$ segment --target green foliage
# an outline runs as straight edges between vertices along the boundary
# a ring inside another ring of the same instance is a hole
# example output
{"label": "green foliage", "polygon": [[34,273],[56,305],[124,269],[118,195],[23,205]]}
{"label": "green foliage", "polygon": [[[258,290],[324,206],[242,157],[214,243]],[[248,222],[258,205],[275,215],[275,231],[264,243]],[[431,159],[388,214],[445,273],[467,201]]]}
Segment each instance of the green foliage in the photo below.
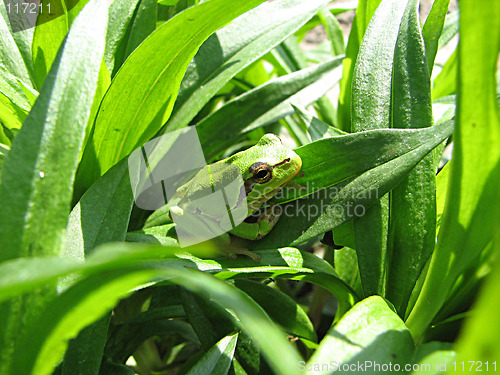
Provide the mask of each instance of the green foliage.
{"label": "green foliage", "polygon": [[[494,371],[498,355],[499,269],[500,134],[496,72],[500,40],[500,3],[493,1],[460,0],[460,13],[448,13],[449,0],[436,0],[422,28],[416,0],[363,0],[340,7],[325,0],[249,0],[77,1],[50,1],[54,12],[39,15],[34,28],[13,32],[23,15],[10,14],[5,1],[0,6],[0,374],[281,374],[353,372],[425,374],[462,373],[471,368]],[[261,256],[259,262],[244,256],[229,260],[218,255],[222,244],[213,240],[181,249],[166,206],[152,213],[134,205],[127,160],[131,152],[154,137],[195,125],[207,161],[214,161],[254,144],[265,133],[275,133],[302,158],[301,172],[273,198],[285,213],[265,238],[236,244]],[[326,29],[326,39],[308,51],[302,48],[306,33],[320,24]],[[346,45],[338,15],[354,7],[356,13]],[[461,38],[442,67],[434,62],[457,31]],[[452,161],[442,167],[443,153],[453,147]],[[332,100],[331,91],[339,85],[338,104]]]}

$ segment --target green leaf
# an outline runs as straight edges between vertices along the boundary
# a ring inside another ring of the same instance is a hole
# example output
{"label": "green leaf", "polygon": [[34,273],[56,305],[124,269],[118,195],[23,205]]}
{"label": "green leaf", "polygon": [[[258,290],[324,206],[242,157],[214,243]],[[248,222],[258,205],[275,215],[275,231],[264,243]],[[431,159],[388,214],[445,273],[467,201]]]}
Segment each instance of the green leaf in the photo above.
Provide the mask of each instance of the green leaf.
{"label": "green leaf", "polygon": [[313,342],[317,341],[316,333],[312,324],[305,311],[291,298],[279,290],[272,288],[264,284],[248,280],[243,279],[235,281],[235,286],[242,290],[258,303],[275,322],[279,324],[290,334],[305,338]]}
{"label": "green leaf", "polygon": [[452,364],[456,359],[456,353],[452,350],[452,346],[450,343],[442,342],[430,342],[425,344],[421,345],[416,348],[414,358],[411,363],[418,367],[418,369],[411,372],[412,375],[422,374],[421,375],[427,374],[438,375],[443,374],[443,370],[449,369]]}
{"label": "green leaf", "polygon": [[[387,272],[386,296],[394,305],[400,316],[404,317],[407,303],[418,277],[434,248],[436,233],[436,171],[435,154],[431,153],[420,162],[390,193],[390,221],[388,243],[388,251],[390,255],[390,266]],[[430,91],[430,79],[423,38],[419,27],[418,0],[409,0],[399,31],[394,60],[393,91],[393,126],[404,128],[425,128],[433,125]]]}
{"label": "green leaf", "polygon": [[407,321],[408,326],[416,339],[420,338],[446,300],[447,296],[458,277],[477,257],[492,239],[500,219],[499,206],[491,203],[500,200],[498,187],[500,183],[500,150],[496,145],[500,143],[500,131],[496,93],[496,82],[494,73],[496,69],[500,39],[500,30],[497,26],[500,15],[500,4],[495,3],[490,7],[477,7],[474,1],[465,0],[461,3],[460,38],[458,49],[458,87],[456,129],[454,137],[453,162],[451,166],[446,204],[438,240],[421,293]]}
{"label": "green leaf", "polygon": [[66,255],[72,258],[82,260],[92,252],[95,247],[106,242],[119,241],[124,241],[133,204],[133,197],[129,177],[127,160],[124,159],[105,174],[86,192],[71,212],[67,228],[66,249]]}
{"label": "green leaf", "polygon": [[0,51],[0,68],[2,72],[2,76],[7,73],[25,82],[30,86],[31,80],[27,68],[24,62],[22,54],[14,38],[15,33],[12,33],[8,24],[9,20],[7,16],[7,11],[4,4],[0,4],[0,8],[2,9],[2,15],[0,18],[0,44],[2,48]]}
{"label": "green leaf", "polygon": [[238,333],[231,335],[229,335],[223,338],[215,345],[199,360],[196,363],[187,373],[189,375],[205,375],[208,371],[212,374],[219,374],[223,375],[227,373],[231,364],[233,358],[237,340],[238,340]]}
{"label": "green leaf", "polygon": [[438,76],[433,80],[432,96],[433,100],[435,100],[447,96],[452,95],[457,93],[457,85],[456,81],[458,61],[457,56],[457,50],[455,50],[450,56],[442,68]]}
{"label": "green leaf", "polygon": [[275,202],[284,203],[302,197],[347,180],[396,159],[425,145],[429,152],[434,146],[436,139],[444,140],[453,132],[453,122],[448,121],[434,126],[428,129],[388,129],[372,130],[322,139],[296,149],[294,150],[302,159],[302,168],[303,176],[295,177],[293,180],[305,188],[298,191],[294,189],[284,189],[276,195]]}
{"label": "green leaf", "polygon": [[448,193],[449,179],[451,163],[452,162],[448,162],[438,174],[436,180],[436,233],[439,233],[441,222],[442,217],[444,210],[446,202],[446,198]]}
{"label": "green leaf", "polygon": [[[334,293],[341,303],[339,314],[347,310],[354,300],[352,293],[334,275],[333,269],[325,262],[311,254],[293,249],[282,249],[278,251],[261,251],[262,262],[258,263],[252,260],[202,260],[186,254],[176,259],[157,259],[176,250],[163,247],[120,245],[106,245],[91,255],[85,263],[62,263],[60,258],[17,259],[0,265],[0,299],[30,290],[35,285],[42,285],[70,272],[79,272],[82,276],[92,275],[73,286],[54,300],[39,317],[44,320],[43,331],[39,331],[40,321],[35,321],[26,336],[26,344],[17,358],[21,363],[24,355],[30,357],[21,364],[28,374],[33,365],[45,372],[58,361],[65,347],[65,341],[76,334],[81,328],[97,319],[125,292],[149,280],[175,277],[173,281],[207,297],[224,307],[233,310],[241,321],[242,326],[262,349],[272,367],[280,374],[294,373],[299,359],[280,332],[263,312],[260,307],[241,291],[209,275],[199,272],[192,273],[185,270],[186,265],[215,274],[218,278],[227,279],[237,277],[284,277],[313,282]],[[280,359],[273,355],[276,349],[281,353]],[[17,268],[26,272],[16,272]],[[46,373],[41,371],[36,374]]]}
{"label": "green leaf", "polygon": [[[277,328],[255,302],[244,293],[233,287],[204,273],[197,271],[189,271],[185,269],[172,270],[172,274],[177,277],[173,280],[194,292],[204,293],[209,298],[227,309],[233,310],[236,314],[241,323],[242,328],[253,338],[262,351],[272,368],[276,374],[298,374],[297,369],[297,364],[300,358],[296,351],[295,352]],[[279,357],[274,353],[280,353]]]}
{"label": "green leaf", "polygon": [[[390,127],[391,115],[391,90],[393,66],[393,58],[400,24],[407,1],[389,0],[383,0],[371,20],[359,49],[354,70],[352,81],[351,114],[351,131],[357,131]],[[384,295],[384,277],[387,252],[387,239],[389,208],[388,197],[380,197],[379,201],[369,208],[366,213],[353,221],[353,229],[362,285],[365,296],[375,294]]]}
{"label": "green leaf", "polygon": [[[199,346],[199,342],[191,326],[187,322],[176,319],[171,319],[172,317],[167,315],[163,315],[159,308],[152,311],[148,311],[137,314],[122,324],[114,326],[106,343],[105,355],[110,357],[117,362],[125,363],[130,356],[148,339],[153,337],[178,335],[187,341],[195,343]],[[165,308],[161,310],[169,310]]]}
{"label": "green leaf", "polygon": [[200,342],[202,347],[205,351],[209,351],[212,346],[216,344],[219,339],[218,330],[217,331],[206,315],[206,310],[199,303],[197,299],[194,295],[184,289],[181,289],[180,294],[183,308],[190,324],[197,336]]}
{"label": "green leaf", "polygon": [[[205,156],[209,161],[232,144],[243,134],[256,128],[273,122],[293,112],[292,103],[297,105],[306,106],[315,101],[329,90],[335,82],[334,77],[338,74],[333,69],[341,64],[342,58],[338,58],[272,80],[230,101],[226,104],[196,125]],[[225,130],[222,134],[216,130],[225,123]]]}
{"label": "green leaf", "polygon": [[62,375],[71,375],[77,373],[81,375],[92,375],[98,373],[101,366],[104,348],[107,338],[110,314],[109,314],[83,329],[76,338],[69,341],[62,365]]}
{"label": "green leaf", "polygon": [[[129,153],[152,137],[169,117],[178,92],[182,77],[191,59],[202,42],[216,30],[242,13],[261,3],[264,0],[237,1],[213,0],[192,7],[174,17],[153,32],[129,57],[114,78],[101,104],[92,135],[86,147],[78,173],[77,184],[81,195],[96,179]],[[167,43],[169,47],[162,53],[158,53]]]}
{"label": "green leaf", "polygon": [[325,28],[326,33],[331,45],[331,51],[333,56],[341,55],[345,54],[345,49],[343,33],[342,29],[339,23],[334,15],[332,15],[330,11],[326,9],[322,9],[319,13],[319,16]]}
{"label": "green leaf", "polygon": [[442,48],[449,43],[458,32],[459,24],[459,10],[447,14],[444,25],[439,42],[438,49]]}
{"label": "green leaf", "polygon": [[450,0],[436,0],[433,4],[422,31],[423,37],[425,41],[426,57],[429,72],[432,73],[435,57],[438,49],[439,43],[449,6]]}
{"label": "green leaf", "polygon": [[[309,65],[307,61],[306,56],[296,38],[294,34],[285,40],[271,52],[276,58],[277,56],[278,61],[283,60],[280,64],[286,71],[291,72],[307,68]],[[319,117],[328,123],[333,124],[335,123],[336,115],[335,109],[329,98],[325,94],[314,104]],[[300,145],[306,142],[298,142]],[[335,78],[335,84],[338,79],[339,78]],[[330,60],[330,56],[325,61]]]}
{"label": "green leaf", "polygon": [[348,134],[316,118],[302,108],[296,106],[292,104],[292,106],[297,114],[298,114],[305,123],[309,134],[313,142],[320,139],[333,137],[341,135],[345,135]]}
{"label": "green leaf", "polygon": [[355,64],[360,46],[364,35],[370,21],[381,1],[382,0],[360,0],[358,5],[351,29],[346,49],[346,56],[343,62],[343,71],[342,78],[340,82],[340,89],[338,109],[338,127],[342,130],[349,132],[351,131],[351,107],[352,81]]}
{"label": "green leaf", "polygon": [[128,55],[125,54],[128,42],[131,26],[137,5],[140,0],[131,0],[123,1],[113,1],[109,8],[108,30],[106,38],[106,45],[104,59],[107,67],[112,76],[114,76]]}
{"label": "green leaf", "polygon": [[[76,259],[82,260],[91,253],[96,246],[107,242],[118,241],[124,241],[128,225],[133,202],[126,159],[112,168],[91,187],[73,209],[69,217],[66,242],[66,256]],[[107,335],[109,320],[110,316],[107,316],[81,331],[75,339],[71,340],[63,362],[62,374],[72,374],[79,368],[80,374],[85,369],[89,375],[99,370]],[[87,363],[83,367],[82,363]]]}
{"label": "green leaf", "polygon": [[[383,299],[377,296],[372,296],[358,303],[331,329],[320,343],[318,348],[307,363],[300,362],[304,367],[315,370],[314,374],[327,374],[334,373],[336,364],[337,371],[346,372],[352,371],[352,364],[359,373],[381,374],[388,373],[381,368],[390,364],[395,370],[397,365],[402,370],[406,364],[410,363],[413,356],[414,346],[412,338],[404,323]],[[379,365],[378,370],[374,365],[375,363]],[[322,364],[329,364],[326,369]],[[359,364],[366,366],[360,369]]]}
{"label": "green leaf", "polygon": [[131,52],[137,48],[147,36],[149,36],[155,29],[156,24],[157,4],[157,0],[142,0],[137,4],[136,14],[132,22],[126,50],[125,56],[129,56]]}
{"label": "green leaf", "polygon": [[165,130],[169,131],[181,128],[187,125],[210,99],[236,74],[251,63],[263,55],[294,32],[317,12],[328,1],[324,0],[311,0],[306,2],[299,0],[281,0],[272,2],[267,2],[244,14],[217,32],[203,44],[188,68],[182,83],[172,116],[167,123]]}
{"label": "green leaf", "polygon": [[52,65],[56,58],[59,49],[65,38],[69,28],[68,19],[66,8],[66,4],[63,4],[63,0],[50,0],[50,12],[43,12],[39,13],[34,33],[32,46],[33,50],[33,60],[35,72],[35,79],[36,87],[40,89]]}
{"label": "green leaf", "polygon": [[27,111],[21,109],[10,101],[7,97],[0,93],[0,133],[2,136],[2,143],[10,145],[15,136],[17,132],[21,127],[23,122],[27,115]]}
{"label": "green leaf", "polygon": [[[497,316],[500,311],[500,302],[498,297],[500,282],[500,263],[498,260],[498,254],[500,254],[500,238],[498,230],[493,240],[494,251],[496,258],[494,267],[489,277],[486,281],[473,310],[473,315],[465,324],[456,345],[458,355],[456,368],[452,367],[450,373],[455,374],[469,373],[475,370],[477,371],[496,372],[497,361],[500,354],[497,338],[500,332],[500,325],[498,319],[490,319]],[[462,367],[463,360],[466,363],[465,368]]]}
{"label": "green leaf", "polygon": [[8,153],[10,150],[7,145],[1,144],[0,145],[0,182],[1,180],[1,173],[3,166],[5,157],[6,158],[8,154]]}
{"label": "green leaf", "polygon": [[15,353],[13,366],[18,373],[43,375],[52,373],[53,368],[58,364],[66,348],[67,340],[75,336],[83,328],[101,317],[116,304],[118,300],[128,294],[134,288],[150,280],[156,272],[149,270],[135,271],[121,270],[93,276],[76,284],[51,302],[37,320],[32,321]]}
{"label": "green leaf", "polygon": [[[72,192],[74,175],[97,80],[98,72],[104,49],[104,40],[107,11],[102,2],[93,2],[75,22],[38,98],[23,126],[19,132],[4,164],[0,189],[0,237],[4,240],[1,261],[24,256],[59,254],[62,248]],[[9,372],[10,354],[24,322],[37,313],[44,302],[43,294],[51,294],[46,292],[42,294],[34,293],[22,300],[17,299],[3,305],[0,310],[5,329],[1,331],[2,353],[0,353],[2,372]],[[95,26],[89,31],[88,22]]]}
{"label": "green leaf", "polygon": [[[33,82],[34,70],[32,58],[32,50],[33,28],[27,28],[24,30],[12,30],[17,29],[16,26],[12,27],[12,24],[22,25],[33,24],[29,19],[31,15],[26,14],[23,12],[9,12],[6,7],[6,2],[0,3],[0,4],[0,11],[2,20],[0,20],[2,32],[0,32],[2,35],[0,38],[7,37],[7,33],[11,35],[12,39],[15,41],[16,47],[23,61],[19,60],[16,58],[9,62],[16,64],[18,69],[24,70],[29,74],[24,78],[28,82]],[[20,4],[17,6],[21,7],[22,0],[13,0],[10,4]],[[7,25],[7,29],[4,29],[3,23]],[[0,44],[4,45],[2,41]]]}

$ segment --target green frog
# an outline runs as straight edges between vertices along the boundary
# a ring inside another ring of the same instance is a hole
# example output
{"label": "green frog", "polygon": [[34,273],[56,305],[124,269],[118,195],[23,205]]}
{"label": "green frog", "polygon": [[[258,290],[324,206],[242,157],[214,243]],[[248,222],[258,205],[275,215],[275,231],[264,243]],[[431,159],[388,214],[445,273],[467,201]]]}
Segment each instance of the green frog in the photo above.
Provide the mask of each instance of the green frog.
{"label": "green frog", "polygon": [[[183,228],[199,228],[199,218],[203,218],[203,225],[209,230],[228,232],[238,237],[250,240],[258,240],[268,234],[276,224],[281,214],[280,207],[268,201],[298,173],[302,165],[302,160],[294,151],[284,146],[279,137],[273,134],[265,134],[256,145],[217,162],[204,167],[189,181],[177,189],[177,195],[179,199],[176,205],[170,208],[170,217],[177,223],[182,222]],[[200,199],[216,192],[227,190],[230,182],[238,180],[238,175],[243,178],[241,186],[224,196],[225,206],[211,204],[210,210],[206,209],[206,200]],[[233,258],[238,254],[245,254],[257,260],[256,254],[244,249],[233,249],[229,247],[224,251],[227,256]],[[225,233],[218,236],[219,239],[229,239],[229,235]],[[235,215],[240,218],[238,226],[233,225]],[[241,204],[246,196],[246,205]]]}

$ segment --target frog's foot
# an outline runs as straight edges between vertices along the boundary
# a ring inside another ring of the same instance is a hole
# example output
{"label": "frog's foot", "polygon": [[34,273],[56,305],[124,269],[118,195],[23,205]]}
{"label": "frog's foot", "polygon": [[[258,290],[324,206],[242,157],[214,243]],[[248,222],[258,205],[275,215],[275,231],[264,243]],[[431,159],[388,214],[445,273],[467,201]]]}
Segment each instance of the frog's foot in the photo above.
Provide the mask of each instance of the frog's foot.
{"label": "frog's foot", "polygon": [[257,262],[261,260],[260,256],[245,248],[241,242],[240,243],[241,239],[234,237],[230,237],[228,233],[225,233],[214,239],[220,252],[220,255],[230,259],[236,260],[238,255],[245,255],[249,257],[253,260]]}
{"label": "frog's foot", "polygon": [[223,250],[222,255],[228,258],[235,260],[237,259],[237,255],[244,255],[249,257],[256,262],[260,262],[261,258],[259,255],[247,249],[235,247],[226,247],[228,248],[223,248]]}

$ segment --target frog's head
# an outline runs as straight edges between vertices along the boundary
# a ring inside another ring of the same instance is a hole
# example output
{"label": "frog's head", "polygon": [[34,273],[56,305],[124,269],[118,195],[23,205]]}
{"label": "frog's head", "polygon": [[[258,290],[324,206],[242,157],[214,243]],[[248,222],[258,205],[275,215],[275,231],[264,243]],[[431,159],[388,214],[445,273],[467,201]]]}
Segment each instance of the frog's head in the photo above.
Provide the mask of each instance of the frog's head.
{"label": "frog's head", "polygon": [[256,145],[242,152],[236,154],[229,158],[228,162],[237,164],[240,168],[245,182],[245,187],[249,207],[252,207],[252,211],[276,194],[278,190],[298,173],[302,165],[302,160],[294,151],[284,146],[279,137],[273,134],[265,134]]}

